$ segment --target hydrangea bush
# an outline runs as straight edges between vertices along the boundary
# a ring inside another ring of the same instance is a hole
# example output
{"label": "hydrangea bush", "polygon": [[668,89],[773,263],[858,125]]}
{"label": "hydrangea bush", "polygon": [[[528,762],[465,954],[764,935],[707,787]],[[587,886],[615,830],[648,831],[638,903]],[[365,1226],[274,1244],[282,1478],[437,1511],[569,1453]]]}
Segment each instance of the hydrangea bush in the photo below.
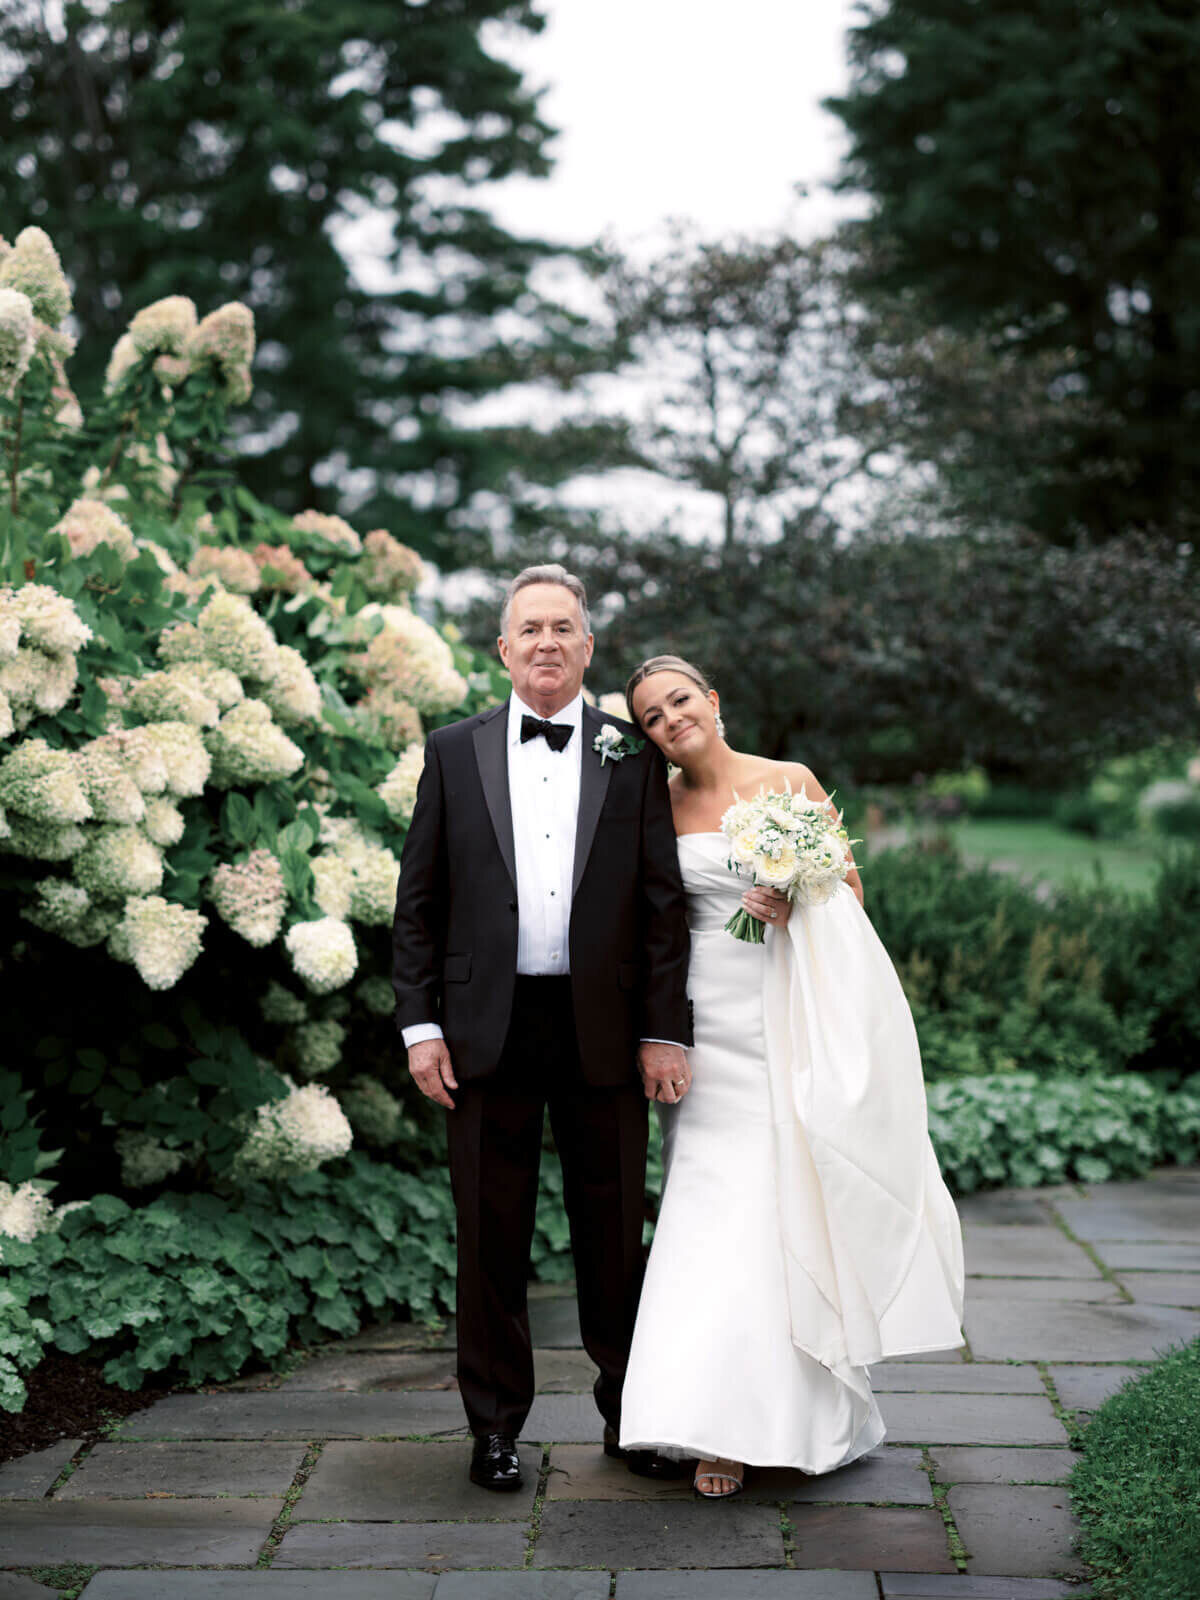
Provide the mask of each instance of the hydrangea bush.
{"label": "hydrangea bush", "polygon": [[[102,392],[78,399],[69,386],[71,288],[49,237],[31,227],[0,245],[0,892],[7,983],[34,1025],[4,1063],[16,1087],[0,1139],[0,1242],[35,1238],[70,1203],[89,1202],[95,1189],[209,1194],[234,1207],[248,1184],[291,1182],[329,1162],[333,1185],[359,1127],[380,1158],[422,1173],[437,1159],[437,1129],[398,1069],[390,1012],[390,919],[427,728],[480,709],[507,691],[501,675],[413,606],[426,569],[418,555],[386,529],[364,532],[318,508],[288,519],[239,487],[229,411],[252,395],[253,317],[242,304],[201,311],[180,295],[138,309],[112,351]],[[12,1154],[20,1127],[44,1159],[35,1170]]]}

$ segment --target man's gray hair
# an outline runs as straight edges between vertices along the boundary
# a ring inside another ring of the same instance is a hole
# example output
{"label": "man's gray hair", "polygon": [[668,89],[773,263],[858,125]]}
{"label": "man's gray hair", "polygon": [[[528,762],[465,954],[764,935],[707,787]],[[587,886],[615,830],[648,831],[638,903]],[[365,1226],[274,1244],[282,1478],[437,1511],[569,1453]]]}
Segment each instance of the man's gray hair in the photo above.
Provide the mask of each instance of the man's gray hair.
{"label": "man's gray hair", "polygon": [[500,618],[500,635],[507,638],[512,602],[519,590],[534,584],[553,584],[567,589],[576,599],[580,610],[585,636],[590,632],[590,620],[585,587],[581,580],[558,563],[526,567],[510,581],[505,592]]}

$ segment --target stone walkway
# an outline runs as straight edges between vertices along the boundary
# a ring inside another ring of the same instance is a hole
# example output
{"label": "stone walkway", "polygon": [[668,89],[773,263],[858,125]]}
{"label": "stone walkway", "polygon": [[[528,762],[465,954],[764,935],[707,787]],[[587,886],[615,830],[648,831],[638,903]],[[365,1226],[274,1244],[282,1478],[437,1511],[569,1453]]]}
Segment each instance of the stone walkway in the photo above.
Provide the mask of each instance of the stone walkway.
{"label": "stone walkway", "polygon": [[962,1203],[968,1267],[967,1349],[888,1363],[873,1370],[889,1440],[866,1460],[818,1480],[787,1471],[754,1472],[740,1500],[719,1506],[694,1501],[687,1486],[647,1484],[604,1457],[573,1300],[556,1291],[532,1301],[539,1391],[522,1446],[528,1483],[522,1494],[501,1498],[471,1487],[449,1335],[432,1338],[405,1325],[377,1328],[314,1354],[286,1378],[251,1377],[220,1390],[171,1396],[126,1422],[108,1441],[79,1452],[71,1442],[0,1468],[0,1600],[39,1600],[83,1587],[84,1600],[589,1600],[1041,1600],[1081,1594],[1064,1480],[1074,1459],[1070,1439],[1104,1397],[1171,1343],[1200,1334],[1200,1169],[1172,1169],[1135,1183],[991,1193]]}

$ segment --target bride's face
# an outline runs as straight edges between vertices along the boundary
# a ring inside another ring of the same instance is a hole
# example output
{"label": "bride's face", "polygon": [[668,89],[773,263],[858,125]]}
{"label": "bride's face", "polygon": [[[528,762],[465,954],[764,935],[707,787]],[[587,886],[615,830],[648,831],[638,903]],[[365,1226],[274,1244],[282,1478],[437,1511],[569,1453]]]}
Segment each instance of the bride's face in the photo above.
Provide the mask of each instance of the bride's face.
{"label": "bride's face", "polygon": [[634,690],[631,709],[644,732],[676,766],[683,766],[718,738],[715,723],[718,700],[715,690],[706,694],[687,676],[676,671],[664,670],[645,678]]}

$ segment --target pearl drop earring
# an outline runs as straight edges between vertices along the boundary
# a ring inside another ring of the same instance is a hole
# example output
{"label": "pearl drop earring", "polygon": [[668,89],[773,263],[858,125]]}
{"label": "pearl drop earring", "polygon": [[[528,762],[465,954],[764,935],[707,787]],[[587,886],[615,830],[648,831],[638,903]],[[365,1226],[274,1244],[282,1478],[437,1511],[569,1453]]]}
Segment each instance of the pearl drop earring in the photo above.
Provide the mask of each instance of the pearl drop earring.
{"label": "pearl drop earring", "polygon": [[726,729],[723,717],[718,710],[714,715],[715,728],[719,738],[725,739]]}

